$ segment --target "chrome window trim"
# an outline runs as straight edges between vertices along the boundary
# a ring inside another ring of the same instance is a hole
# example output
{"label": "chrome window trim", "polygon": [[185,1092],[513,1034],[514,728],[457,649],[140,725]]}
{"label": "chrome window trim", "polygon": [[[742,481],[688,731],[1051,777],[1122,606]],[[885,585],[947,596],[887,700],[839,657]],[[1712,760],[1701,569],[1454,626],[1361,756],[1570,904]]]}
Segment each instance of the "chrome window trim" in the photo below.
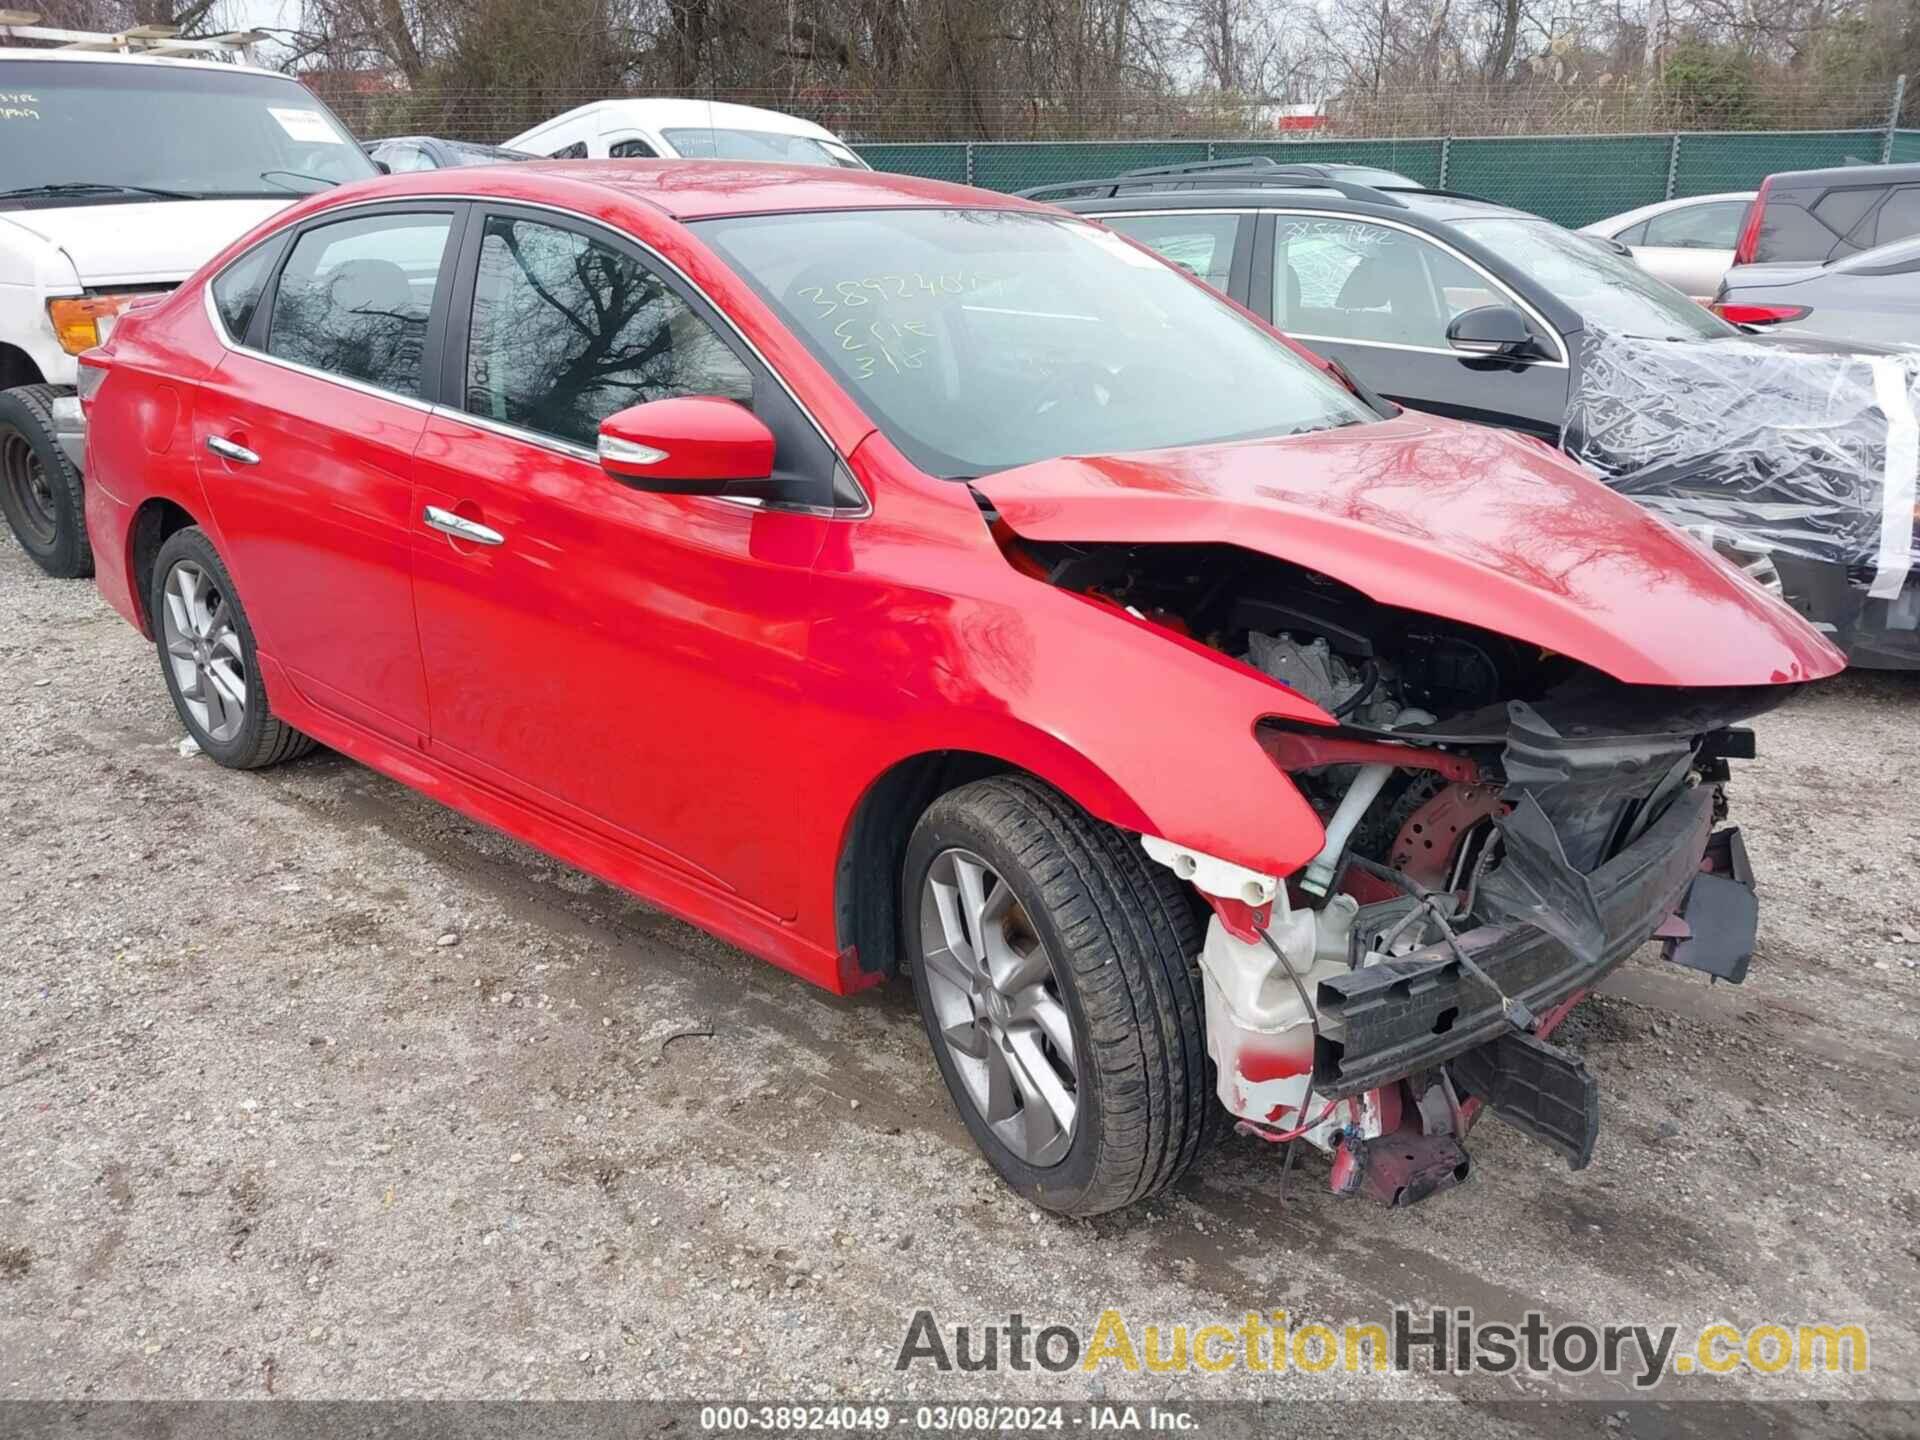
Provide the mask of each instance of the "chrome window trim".
{"label": "chrome window trim", "polygon": [[[1559,332],[1530,304],[1480,264],[1443,239],[1417,227],[1375,216],[1328,210],[1262,207],[1264,213],[1366,224],[1396,230],[1435,246],[1484,278],[1495,293],[1506,295],[1513,306],[1534,321],[1542,333],[1552,339],[1555,357],[1523,359],[1517,362],[1540,368],[1569,369],[1565,346]],[[1286,328],[1275,319],[1274,325],[1293,338],[1448,356],[1452,358],[1496,358],[1500,357],[1470,357],[1470,353],[1449,348],[1310,334]]]}
{"label": "chrome window trim", "polygon": [[[467,203],[483,207],[498,206],[545,211],[597,230],[641,251],[705,303],[749,351],[820,437],[834,461],[835,472],[844,472],[863,499],[859,506],[782,506],[769,508],[850,520],[867,518],[874,513],[871,498],[853,473],[847,459],[785,379],[721,305],[678,266],[640,238],[586,215],[550,203],[461,193],[431,193],[373,197],[328,209],[311,218],[317,222],[370,207],[387,207],[411,201]],[[218,274],[203,284],[203,300],[217,337],[227,349],[307,375],[445,417],[465,419],[509,437],[527,440],[541,447],[598,464],[597,453],[550,436],[471,414],[463,409],[418,400],[347,377],[297,364],[234,341],[226,330],[211,296]],[[761,501],[736,497],[702,497],[760,508]],[[254,251],[252,247],[221,270],[220,275]],[[286,233],[283,228],[262,240],[263,244]],[[305,220],[290,228],[305,227]]]}

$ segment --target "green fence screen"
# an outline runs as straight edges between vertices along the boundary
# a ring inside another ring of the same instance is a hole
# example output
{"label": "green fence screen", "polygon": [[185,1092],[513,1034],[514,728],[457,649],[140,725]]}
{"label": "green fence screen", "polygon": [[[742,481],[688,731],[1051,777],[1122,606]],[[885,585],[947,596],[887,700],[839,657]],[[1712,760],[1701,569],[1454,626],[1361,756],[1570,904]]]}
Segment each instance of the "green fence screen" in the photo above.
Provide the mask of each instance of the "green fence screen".
{"label": "green fence screen", "polygon": [[880,169],[1005,191],[1064,181],[1095,178],[1147,166],[1264,155],[1286,162],[1358,163],[1390,169],[1428,186],[1463,191],[1577,226],[1664,198],[1751,189],[1772,172],[1891,160],[1920,162],[1920,130],[1859,130],[1838,131],[1690,133],[1675,134],[1386,140],[1057,142],[997,142],[858,145],[868,162]]}

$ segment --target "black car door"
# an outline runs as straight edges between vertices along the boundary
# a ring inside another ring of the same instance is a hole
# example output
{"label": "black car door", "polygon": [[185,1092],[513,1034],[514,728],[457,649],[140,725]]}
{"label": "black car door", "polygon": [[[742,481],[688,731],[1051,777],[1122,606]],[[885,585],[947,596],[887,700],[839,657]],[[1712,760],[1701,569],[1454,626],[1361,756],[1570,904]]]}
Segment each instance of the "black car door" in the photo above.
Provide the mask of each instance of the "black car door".
{"label": "black car door", "polygon": [[[1325,210],[1275,211],[1261,214],[1244,303],[1309,348],[1341,363],[1377,392],[1406,407],[1533,433],[1557,441],[1568,401],[1567,344],[1535,310],[1468,258],[1431,235],[1393,222]],[[1451,319],[1467,310],[1486,305],[1509,305],[1524,317],[1542,347],[1539,357],[1520,359],[1464,353],[1450,346],[1446,332]]]}

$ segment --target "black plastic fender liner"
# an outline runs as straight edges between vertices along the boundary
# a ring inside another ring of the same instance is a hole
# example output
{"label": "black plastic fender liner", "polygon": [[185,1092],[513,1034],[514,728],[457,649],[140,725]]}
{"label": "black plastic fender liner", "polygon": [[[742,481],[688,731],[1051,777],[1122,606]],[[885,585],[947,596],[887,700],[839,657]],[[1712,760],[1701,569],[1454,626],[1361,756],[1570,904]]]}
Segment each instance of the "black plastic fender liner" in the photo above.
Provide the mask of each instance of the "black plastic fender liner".
{"label": "black plastic fender liner", "polygon": [[[1316,996],[1320,1035],[1315,1048],[1315,1094],[1340,1099],[1443,1062],[1509,1032],[1498,997],[1440,945],[1322,980]],[[1482,926],[1459,934],[1459,943],[1506,993],[1540,1015],[1577,991],[1590,988],[1646,941],[1679,904],[1699,871],[1712,826],[1714,788],[1700,785],[1683,793],[1635,842],[1586,876],[1605,936],[1596,956],[1584,960],[1562,941],[1533,924],[1519,922]]]}
{"label": "black plastic fender liner", "polygon": [[1758,909],[1751,866],[1738,827],[1728,827],[1712,835],[1705,860],[1712,866],[1696,877],[1676,913],[1688,928],[1686,936],[1667,939],[1663,945],[1666,960],[1736,985],[1744,982],[1756,943]]}
{"label": "black plastic fender liner", "polygon": [[1457,1056],[1448,1067],[1459,1085],[1470,1094],[1480,1096],[1494,1115],[1566,1155],[1571,1170],[1582,1170],[1590,1162],[1599,1127],[1598,1085],[1579,1057],[1534,1036],[1509,1033],[1488,1044]]}

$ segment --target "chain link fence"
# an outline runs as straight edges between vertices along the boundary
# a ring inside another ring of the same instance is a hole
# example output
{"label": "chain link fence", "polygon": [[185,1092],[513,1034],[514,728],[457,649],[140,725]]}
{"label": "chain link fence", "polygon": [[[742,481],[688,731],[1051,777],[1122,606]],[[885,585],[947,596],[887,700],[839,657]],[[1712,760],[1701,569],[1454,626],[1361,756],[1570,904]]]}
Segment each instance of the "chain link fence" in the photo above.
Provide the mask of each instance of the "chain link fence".
{"label": "chain link fence", "polygon": [[[1464,86],[1445,93],[1343,98],[1306,117],[1202,98],[1097,94],[1070,108],[1002,96],[902,91],[866,96],[802,89],[686,96],[762,106],[811,118],[848,139],[875,168],[1004,191],[1108,175],[1138,167],[1261,155],[1283,162],[1354,162],[1393,170],[1425,186],[1464,191],[1575,226],[1666,198],[1751,189],[1774,171],[1920,158],[1920,129],[1902,129],[1903,89],[1817,90],[1768,97],[1769,129],[1734,123],[1748,114],[1723,98],[1613,89],[1579,95],[1506,90],[1496,97]],[[307,78],[362,139],[410,132],[496,144],[558,113],[607,96],[527,90],[466,94],[408,92],[355,71]],[[1022,137],[975,140],[933,138],[970,131]],[[1421,134],[1415,120],[1436,125]],[[1781,115],[1809,123],[1780,124]]]}

